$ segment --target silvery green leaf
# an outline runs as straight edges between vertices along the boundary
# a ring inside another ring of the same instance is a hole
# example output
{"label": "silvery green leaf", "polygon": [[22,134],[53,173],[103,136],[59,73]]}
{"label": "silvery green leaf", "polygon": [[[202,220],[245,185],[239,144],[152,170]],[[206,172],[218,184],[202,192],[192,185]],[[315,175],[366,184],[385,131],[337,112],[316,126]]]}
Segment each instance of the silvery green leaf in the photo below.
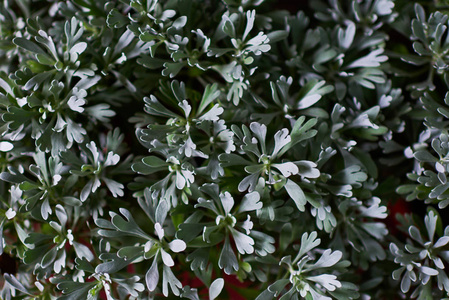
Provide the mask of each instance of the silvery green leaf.
{"label": "silvery green leaf", "polygon": [[271,49],[271,45],[268,43],[270,42],[268,36],[263,33],[264,32],[259,32],[257,36],[254,37],[247,41],[247,45],[250,45],[249,47],[247,46],[246,50],[253,52],[256,56],[262,55],[260,54],[267,52]]}
{"label": "silvery green leaf", "polygon": [[224,112],[224,110],[219,104],[215,104],[210,110],[199,117],[198,120],[204,121],[203,120],[213,121],[217,121],[219,120],[219,116]]}
{"label": "silvery green leaf", "polygon": [[96,105],[90,106],[86,108],[85,109],[86,113],[98,120],[100,122],[109,122],[109,118],[113,117],[117,114],[111,109],[110,110],[110,105],[101,103]]}
{"label": "silvery green leaf", "polygon": [[[195,178],[194,175],[195,173],[192,171],[184,169],[181,169],[180,173],[181,173],[183,178],[185,178],[185,185],[188,187],[190,187],[191,184],[194,183]],[[177,185],[178,189],[182,189],[183,188],[179,188]],[[181,166],[184,167],[184,166],[185,165]],[[179,173],[178,171],[177,173]]]}
{"label": "silvery green leaf", "polygon": [[7,152],[11,151],[14,147],[12,143],[5,141],[0,141],[0,151],[3,152]]}
{"label": "silvery green leaf", "polygon": [[238,190],[241,192],[248,190],[248,192],[251,192],[255,190],[260,174],[261,173],[257,172],[247,176],[240,182],[238,186]]}
{"label": "silvery green leaf", "polygon": [[216,215],[220,215],[220,213],[215,204],[213,201],[204,199],[203,198],[199,198],[198,200],[198,204],[195,205],[195,208],[199,207],[203,207],[209,209],[215,213]]}
{"label": "silvery green leaf", "polygon": [[296,205],[299,210],[303,212],[305,211],[305,206],[307,202],[306,196],[305,195],[303,191],[300,187],[298,187],[300,186],[291,180],[289,178],[284,186],[287,192]]}
{"label": "silvery green leaf", "polygon": [[177,171],[176,174],[176,186],[178,190],[181,190],[185,188],[187,182],[185,177],[184,176],[183,177],[181,172]]}
{"label": "silvery green leaf", "polygon": [[252,254],[254,251],[254,241],[251,237],[236,230],[232,228],[230,229],[231,233],[234,239],[238,252],[242,254]]}
{"label": "silvery green leaf", "polygon": [[230,18],[226,15],[223,15],[222,18],[223,22],[223,26],[222,29],[229,37],[234,38],[236,37],[235,28],[233,23]]}
{"label": "silvery green leaf", "polygon": [[449,190],[449,182],[444,183],[446,184],[442,184],[437,186],[433,189],[432,190],[429,194],[429,198],[437,198],[443,194],[448,188]]}
{"label": "silvery green leaf", "polygon": [[308,276],[307,279],[318,283],[322,286],[329,291],[333,291],[342,286],[340,281],[337,280],[337,276],[328,274],[320,274],[322,275],[312,276]]}
{"label": "silvery green leaf", "polygon": [[4,248],[5,244],[4,243],[3,232],[5,220],[6,219],[2,217],[0,220],[0,255],[3,254],[4,250]]}
{"label": "silvery green leaf", "polygon": [[369,115],[366,113],[362,113],[364,114],[360,114],[356,119],[354,119],[348,127],[349,128],[370,128],[377,129],[380,127],[371,121]]}
{"label": "silvery green leaf", "polygon": [[329,85],[324,85],[327,83],[324,81],[316,81],[312,80],[305,85],[301,90],[299,95],[298,102],[296,105],[296,109],[305,109],[313,105],[321,99],[323,95],[330,93],[334,90],[333,86]]}
{"label": "silvery green leaf", "polygon": [[444,236],[440,238],[435,242],[436,243],[432,246],[435,248],[439,248],[444,246],[449,243],[449,238],[448,236]]}
{"label": "silvery green leaf", "polygon": [[159,239],[159,241],[160,239],[161,241],[164,236],[164,230],[161,225],[160,223],[155,223],[154,226],[154,228]]}
{"label": "silvery green leaf", "polygon": [[295,164],[291,162],[284,162],[286,163],[278,164],[272,164],[271,166],[279,170],[285,178],[289,177],[289,176],[298,174],[299,170],[296,164]]}
{"label": "silvery green leaf", "polygon": [[84,135],[88,134],[87,133],[87,132],[81,125],[81,124],[74,123],[70,118],[66,118],[67,126],[66,128],[67,132],[67,138],[70,143],[74,142],[79,143],[83,142],[84,138]]}
{"label": "silvery green leaf", "polygon": [[257,210],[261,209],[263,206],[263,204],[260,200],[260,196],[258,192],[254,191],[254,192],[249,193],[244,196],[238,209],[237,212],[238,213],[250,211]]}
{"label": "silvery green leaf", "polygon": [[326,268],[330,267],[334,265],[339,262],[343,255],[341,251],[334,251],[333,253],[331,249],[326,249],[323,253],[319,260],[307,269],[314,270],[312,269]]}
{"label": "silvery green leaf", "polygon": [[81,259],[86,258],[89,262],[93,260],[94,258],[94,256],[90,249],[86,246],[82,244],[77,242],[73,242],[73,244],[77,257]]}
{"label": "silvery green leaf", "polygon": [[211,178],[214,180],[216,180],[219,176],[223,176],[224,174],[224,168],[220,165],[217,155],[216,157],[215,155],[210,157],[209,163],[206,170],[207,170],[207,173],[210,174]]}
{"label": "silvery green leaf", "polygon": [[251,230],[250,236],[254,239],[255,243],[255,251],[257,255],[262,256],[267,256],[267,255],[275,252],[276,248],[274,245],[276,240],[272,237],[262,232],[254,230]]}
{"label": "silvery green leaf", "polygon": [[108,152],[107,156],[103,164],[103,167],[116,165],[120,160],[120,156],[118,154],[114,154],[111,150],[110,152]]}
{"label": "silvery green leaf", "polygon": [[209,299],[212,300],[217,298],[221,292],[224,286],[224,280],[221,278],[217,278],[217,279],[213,281],[209,288]]}
{"label": "silvery green leaf", "polygon": [[[186,139],[186,140],[184,144],[179,148],[178,153],[180,154],[184,153],[186,157],[190,157],[193,155],[191,154],[196,154],[199,152],[197,151],[196,150],[196,144],[194,144],[190,136]],[[197,154],[196,156],[198,156]],[[207,159],[207,156],[206,157]]]}
{"label": "silvery green leaf", "polygon": [[371,235],[380,240],[388,234],[388,229],[387,229],[385,224],[379,222],[375,223],[370,222],[366,222],[361,224],[361,227],[365,229],[366,233],[367,232]]}
{"label": "silvery green leaf", "polygon": [[142,255],[146,252],[150,251],[151,247],[151,242],[147,242],[143,248],[141,247],[143,246],[127,246],[120,248],[117,252],[117,256],[124,259],[124,260],[128,260],[130,258],[135,257],[136,254],[139,253]]}
{"label": "silvery green leaf", "polygon": [[223,167],[227,167],[237,165],[242,165],[246,166],[250,164],[251,162],[243,158],[239,155],[232,153],[222,153],[224,154],[220,154],[219,157],[220,165]]}
{"label": "silvery green leaf", "polygon": [[12,274],[5,273],[4,275],[3,275],[6,282],[7,282],[16,289],[21,292],[28,295],[32,295],[22,283]]}
{"label": "silvery green leaf", "polygon": [[362,171],[361,167],[357,165],[352,165],[342,170],[333,176],[334,179],[338,182],[344,184],[349,184],[358,187],[362,185],[360,184],[367,180],[368,177],[366,173]]}
{"label": "silvery green leaf", "polygon": [[229,214],[234,205],[234,200],[230,193],[229,192],[225,192],[220,194],[220,200],[222,204],[224,210],[224,214],[226,215]]}
{"label": "silvery green leaf", "polygon": [[360,207],[361,215],[367,217],[375,218],[384,219],[388,216],[387,213],[387,207],[378,205],[382,202],[379,198],[375,197],[373,199],[373,203],[368,208],[364,207]]}
{"label": "silvery green leaf", "polygon": [[60,224],[61,224],[64,228],[67,222],[67,213],[63,206],[59,204],[57,204],[55,208],[55,213],[58,219]]}
{"label": "silvery green leaf", "polygon": [[354,61],[345,68],[349,69],[363,67],[378,67],[380,66],[382,62],[384,62],[388,60],[388,56],[384,55],[382,55],[384,51],[384,49],[380,48],[370,52],[369,54]]}
{"label": "silvery green leaf", "polygon": [[165,161],[156,156],[148,156],[144,158],[143,157],[142,161],[144,164],[150,167],[157,169],[163,169],[168,167],[168,163]]}
{"label": "silvery green leaf", "polygon": [[428,152],[429,151],[424,150],[421,150],[416,152],[412,155],[419,161],[422,162],[436,162],[439,160]]}
{"label": "silvery green leaf", "polygon": [[302,235],[301,240],[301,246],[297,257],[301,257],[308,252],[315,248],[321,243],[321,239],[317,238],[317,236],[318,236],[316,231],[314,231],[309,234],[306,232]]}
{"label": "silvery green leaf", "polygon": [[49,78],[52,74],[49,72],[42,72],[44,73],[40,73],[34,76],[28,80],[23,88],[26,90],[30,90],[37,91],[40,85]]}
{"label": "silvery green leaf", "polygon": [[246,234],[249,235],[251,231],[252,227],[253,229],[254,224],[251,220],[251,219],[250,215],[247,215],[247,219],[241,224],[241,228],[245,230]]}
{"label": "silvery green leaf", "polygon": [[242,36],[242,40],[245,41],[249,33],[252,29],[254,25],[255,18],[256,12],[255,10],[250,10],[252,11],[247,11],[246,14],[247,23],[245,29],[245,30]]}
{"label": "silvery green leaf", "polygon": [[114,226],[114,227],[120,231],[142,238],[146,239],[150,239],[150,238],[137,224],[129,211],[123,208],[118,209],[122,215],[125,216],[126,220],[119,215],[114,213],[110,213],[111,215],[111,222]]}
{"label": "silvery green leaf", "polygon": [[56,247],[53,247],[43,256],[41,261],[40,263],[43,268],[46,268],[52,264],[55,260],[57,256],[58,252]]}
{"label": "silvery green leaf", "polygon": [[158,223],[163,224],[168,213],[170,208],[169,204],[165,200],[161,200],[157,206],[155,213],[155,222]]}
{"label": "silvery green leaf", "polygon": [[356,27],[354,23],[355,22],[349,21],[344,25],[348,25],[345,31],[343,28],[339,28],[338,31],[338,40],[340,45],[343,49],[347,49],[352,45],[355,35],[356,31]]}
{"label": "silvery green leaf", "polygon": [[183,286],[182,291],[181,297],[186,298],[192,300],[200,300],[198,294],[198,292],[196,288],[190,288],[190,286],[186,285],[188,286]]}
{"label": "silvery green leaf", "polygon": [[157,262],[157,258],[154,258],[153,262],[150,268],[147,272],[145,276],[145,279],[147,287],[149,291],[153,291],[156,289],[159,279],[159,274]]}
{"label": "silvery green leaf", "polygon": [[239,265],[235,254],[234,253],[230,244],[229,238],[227,235],[219,258],[218,264],[221,270],[222,269],[223,269],[225,273],[229,275],[233,272],[233,270],[237,271],[239,269]]}
{"label": "silvery green leaf", "polygon": [[273,44],[283,40],[287,38],[289,34],[290,33],[286,30],[275,30],[277,31],[272,31],[266,34],[270,42],[270,44]]}
{"label": "silvery green leaf", "polygon": [[163,268],[163,277],[162,290],[165,297],[169,296],[168,295],[168,285],[170,285],[170,288],[174,295],[179,296],[180,294],[180,290],[178,290],[182,288],[182,283],[177,279],[173,273],[170,268],[164,265]]}
{"label": "silvery green leaf", "polygon": [[193,271],[198,269],[203,270],[205,270],[208,262],[209,260],[209,253],[208,249],[204,248],[199,248],[187,256],[186,262],[187,261],[191,261],[191,263],[190,267]]}
{"label": "silvery green leaf", "polygon": [[275,297],[275,293],[272,292],[267,289],[265,290],[260,294],[258,296],[256,299],[257,300],[271,300]]}
{"label": "silvery green leaf", "polygon": [[208,105],[213,101],[220,95],[220,91],[218,90],[218,86],[216,83],[212,85],[207,85],[205,89],[199,106],[197,112],[197,114],[201,114]]}
{"label": "silvery green leaf", "polygon": [[411,237],[422,245],[424,242],[422,238],[421,234],[419,230],[416,226],[410,226],[408,230]]}
{"label": "silvery green leaf", "polygon": [[113,28],[120,28],[128,24],[130,20],[115,8],[108,13],[108,15],[106,21],[108,27]]}
{"label": "silvery green leaf", "polygon": [[106,178],[103,178],[103,180],[109,190],[112,194],[113,198],[114,196],[115,198],[124,196],[124,190],[123,192],[124,186],[124,185],[114,180]]}
{"label": "silvery green leaf", "polygon": [[93,184],[93,180],[89,180],[88,182],[83,188],[80,194],[80,199],[82,202],[86,201],[91,192]]}
{"label": "silvery green leaf", "polygon": [[79,42],[71,47],[69,51],[70,60],[73,64],[74,63],[78,60],[80,54],[81,54],[85,51],[87,47],[87,43],[85,42]]}
{"label": "silvery green leaf", "polygon": [[52,214],[52,210],[50,206],[48,198],[45,198],[45,199],[42,204],[41,207],[40,211],[41,215],[44,220],[47,220],[49,216],[50,215]]}
{"label": "silvery green leaf", "polygon": [[183,240],[177,239],[174,240],[168,244],[169,247],[173,252],[178,253],[184,251],[186,248],[186,244]]}
{"label": "silvery green leaf", "polygon": [[186,64],[187,63],[180,62],[172,63],[166,62],[163,64],[164,68],[162,71],[162,75],[165,76],[169,76],[170,78],[174,78]]}
{"label": "silvery green leaf", "polygon": [[53,263],[53,271],[54,269],[55,273],[60,273],[63,267],[64,269],[66,265],[66,252],[64,251],[60,251],[59,250],[58,255]]}
{"label": "silvery green leaf", "polygon": [[[287,129],[283,128],[283,129],[276,132],[274,136],[275,144],[275,146],[271,155],[273,157],[277,157],[281,149],[282,149],[291,142],[292,139],[291,138]],[[287,149],[287,148],[288,147],[284,148]]]}
{"label": "silvery green leaf", "polygon": [[164,264],[165,265],[169,267],[175,266],[174,265],[174,261],[170,255],[166,251],[161,248],[160,251],[160,255],[161,253],[162,260]]}
{"label": "silvery green leaf", "polygon": [[282,279],[278,280],[269,286],[267,290],[275,295],[273,296],[275,297],[279,296],[282,291],[288,283],[290,283],[291,282],[287,279]]}
{"label": "silvery green leaf", "polygon": [[299,169],[297,173],[298,174],[304,177],[309,178],[317,178],[320,176],[320,172],[318,168],[316,163],[310,161],[302,160],[304,161],[299,161],[295,162]]}
{"label": "silvery green leaf", "polygon": [[174,118],[178,118],[178,115],[172,112],[163,106],[155,96],[151,95],[150,94],[150,98],[146,97],[143,98],[144,102],[146,103],[145,107],[145,111],[150,114],[153,114],[159,116]]}
{"label": "silvery green leaf", "polygon": [[438,217],[432,210],[430,210],[424,219],[425,224],[428,234],[429,240],[433,242],[435,232],[436,228]]}
{"label": "silvery green leaf", "polygon": [[186,118],[186,120],[189,116],[192,109],[190,104],[189,104],[187,100],[182,100],[178,105],[181,107],[184,112],[184,114]]}
{"label": "silvery green leaf", "polygon": [[32,52],[38,54],[46,55],[46,53],[40,46],[33,42],[29,40],[22,37],[17,37],[13,39],[13,43],[22,48]]}
{"label": "silvery green leaf", "polygon": [[438,275],[439,271],[436,270],[432,268],[426,266],[422,266],[420,269],[421,272],[425,274],[430,276],[434,276]]}

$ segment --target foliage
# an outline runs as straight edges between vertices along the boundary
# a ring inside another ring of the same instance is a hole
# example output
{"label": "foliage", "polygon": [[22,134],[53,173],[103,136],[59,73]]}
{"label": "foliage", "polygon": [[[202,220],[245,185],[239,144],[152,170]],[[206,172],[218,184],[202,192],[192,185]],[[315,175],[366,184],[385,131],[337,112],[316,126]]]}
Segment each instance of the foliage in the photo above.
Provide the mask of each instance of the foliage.
{"label": "foliage", "polygon": [[[157,299],[161,298],[214,299],[442,299],[449,296],[449,233],[446,210],[449,203],[449,59],[448,14],[446,1],[338,0],[297,1],[269,0],[120,0],[25,1],[5,0],[0,5],[0,282],[2,299]],[[408,213],[395,215],[398,205]]]}

